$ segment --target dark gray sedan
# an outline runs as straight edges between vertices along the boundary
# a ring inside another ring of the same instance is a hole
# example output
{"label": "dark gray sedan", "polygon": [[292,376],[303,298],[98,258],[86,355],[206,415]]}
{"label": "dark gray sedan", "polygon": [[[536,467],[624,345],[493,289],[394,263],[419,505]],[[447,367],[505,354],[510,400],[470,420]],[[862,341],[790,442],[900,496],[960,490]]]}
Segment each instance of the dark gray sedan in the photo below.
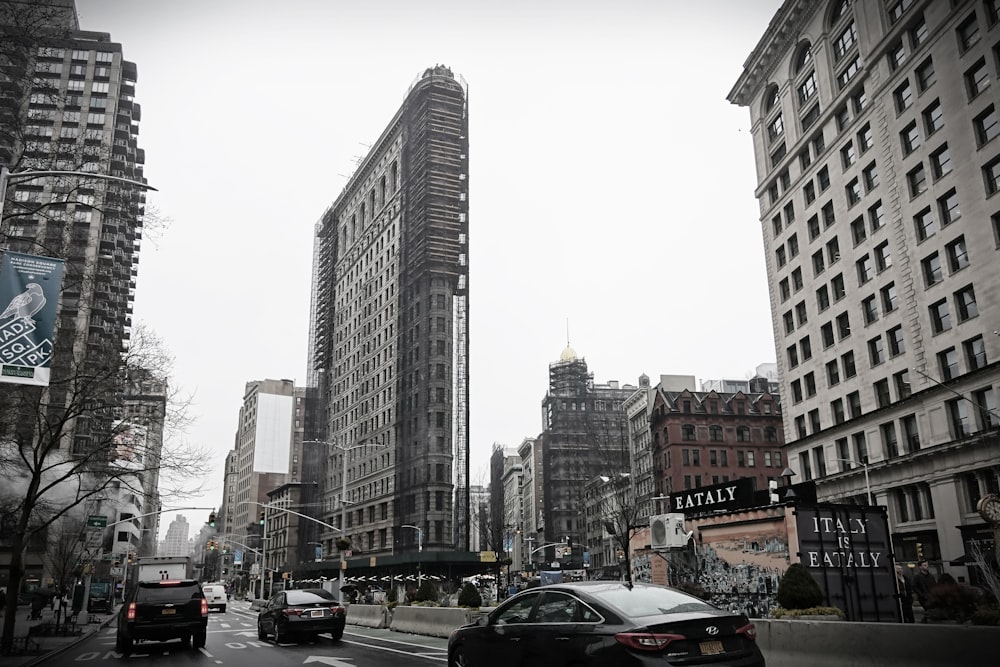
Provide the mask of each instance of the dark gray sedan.
{"label": "dark gray sedan", "polygon": [[451,633],[448,644],[448,663],[450,667],[513,667],[521,665],[543,665],[547,667],[627,667],[666,667],[670,665],[726,665],[732,667],[764,667],[764,659],[755,641],[755,628],[746,616],[722,610],[700,599],[670,588],[645,584],[627,585],[621,582],[590,581],[549,585],[530,589],[514,596],[475,623],[460,627]]}
{"label": "dark gray sedan", "polygon": [[346,610],[330,592],[320,588],[292,589],[275,593],[260,609],[257,622],[259,640],[265,640],[268,636],[273,635],[275,644],[289,640],[303,638],[315,640],[320,633],[329,633],[333,641],[339,641],[342,637],[346,622]]}

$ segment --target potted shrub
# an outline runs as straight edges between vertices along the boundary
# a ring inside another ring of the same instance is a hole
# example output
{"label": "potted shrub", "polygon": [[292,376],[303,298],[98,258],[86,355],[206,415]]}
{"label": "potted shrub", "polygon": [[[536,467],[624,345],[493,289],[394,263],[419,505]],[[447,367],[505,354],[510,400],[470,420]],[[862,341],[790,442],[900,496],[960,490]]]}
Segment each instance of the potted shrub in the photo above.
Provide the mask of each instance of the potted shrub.
{"label": "potted shrub", "polygon": [[832,607],[821,606],[824,598],[823,592],[806,567],[800,563],[793,563],[788,569],[782,578],[776,593],[776,599],[780,606],[773,614],[774,618],[813,620],[838,620],[843,618],[843,612],[839,609]]}
{"label": "potted shrub", "polygon": [[925,617],[929,622],[946,622],[963,623],[972,618],[977,609],[978,594],[972,587],[958,583],[949,574],[943,574],[937,584],[930,589]]}
{"label": "potted shrub", "polygon": [[458,606],[473,608],[478,608],[482,606],[482,598],[477,588],[471,582],[466,582],[462,587],[458,599]]}

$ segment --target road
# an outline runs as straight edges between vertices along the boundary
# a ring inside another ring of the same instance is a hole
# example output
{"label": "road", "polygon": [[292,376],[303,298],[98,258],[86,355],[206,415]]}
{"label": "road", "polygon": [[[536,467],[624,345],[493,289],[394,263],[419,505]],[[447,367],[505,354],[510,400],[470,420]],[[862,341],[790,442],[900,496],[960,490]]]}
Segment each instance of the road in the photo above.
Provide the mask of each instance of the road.
{"label": "road", "polygon": [[317,667],[397,667],[401,665],[435,667],[446,664],[446,639],[405,634],[348,625],[341,641],[334,643],[324,634],[314,643],[307,642],[274,644],[273,640],[261,641],[257,639],[256,612],[250,612],[248,603],[232,602],[226,613],[210,612],[206,648],[195,650],[176,641],[161,643],[138,643],[128,659],[115,651],[115,628],[114,624],[59,654],[37,664],[46,667],[62,667],[66,665],[106,665],[123,664],[156,667],[230,665],[240,667],[297,667],[301,665],[313,665]]}

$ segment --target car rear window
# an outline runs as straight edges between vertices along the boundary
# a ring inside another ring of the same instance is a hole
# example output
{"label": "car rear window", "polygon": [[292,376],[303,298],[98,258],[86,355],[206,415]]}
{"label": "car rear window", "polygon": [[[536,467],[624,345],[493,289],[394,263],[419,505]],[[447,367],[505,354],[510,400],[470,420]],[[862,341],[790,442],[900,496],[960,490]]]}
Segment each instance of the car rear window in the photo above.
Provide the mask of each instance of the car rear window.
{"label": "car rear window", "polygon": [[322,589],[304,590],[293,590],[285,591],[286,598],[288,604],[306,604],[330,601],[336,601],[336,598],[330,593]]}
{"label": "car rear window", "polygon": [[694,597],[671,589],[652,586],[637,586],[631,589],[623,587],[591,592],[595,597],[604,601],[629,616],[645,616],[670,613],[716,611],[715,607]]}
{"label": "car rear window", "polygon": [[140,583],[136,596],[136,602],[150,603],[185,602],[192,599],[198,599],[202,597],[201,588],[194,582],[169,583],[150,582]]}

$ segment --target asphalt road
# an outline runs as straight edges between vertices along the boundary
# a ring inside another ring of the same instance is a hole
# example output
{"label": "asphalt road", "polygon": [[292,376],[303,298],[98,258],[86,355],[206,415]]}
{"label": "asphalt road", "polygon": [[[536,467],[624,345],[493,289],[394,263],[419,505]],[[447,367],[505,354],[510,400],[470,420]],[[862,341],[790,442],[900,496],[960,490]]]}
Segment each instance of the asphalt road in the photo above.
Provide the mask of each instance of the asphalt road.
{"label": "asphalt road", "polygon": [[65,665],[109,665],[125,663],[129,665],[148,665],[156,667],[230,665],[241,667],[290,667],[304,665],[336,667],[434,667],[446,664],[446,639],[420,636],[348,625],[341,641],[333,643],[327,634],[312,642],[274,644],[273,640],[261,641],[257,640],[256,613],[250,613],[247,603],[233,602],[225,613],[210,612],[206,647],[197,651],[176,641],[161,643],[144,642],[136,644],[132,654],[127,659],[115,651],[115,624],[37,665],[48,667],[61,667]]}

